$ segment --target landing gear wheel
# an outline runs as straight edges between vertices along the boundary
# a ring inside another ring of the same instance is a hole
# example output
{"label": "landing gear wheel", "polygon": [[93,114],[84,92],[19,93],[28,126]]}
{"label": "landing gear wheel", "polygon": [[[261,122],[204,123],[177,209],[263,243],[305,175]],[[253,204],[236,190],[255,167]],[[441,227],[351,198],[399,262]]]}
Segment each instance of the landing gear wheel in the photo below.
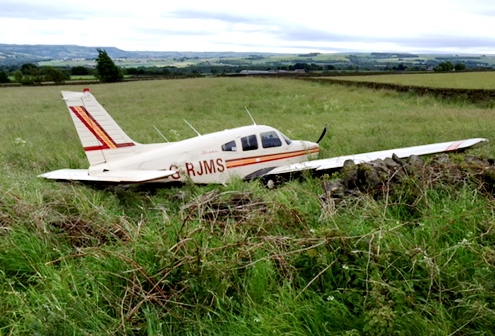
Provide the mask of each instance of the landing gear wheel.
{"label": "landing gear wheel", "polygon": [[266,188],[271,189],[275,188],[277,186],[282,184],[287,181],[286,179],[281,176],[277,175],[268,175],[261,178],[262,183]]}
{"label": "landing gear wheel", "polygon": [[272,179],[268,179],[265,184],[265,188],[266,187],[269,189],[273,189],[275,186],[275,181]]}

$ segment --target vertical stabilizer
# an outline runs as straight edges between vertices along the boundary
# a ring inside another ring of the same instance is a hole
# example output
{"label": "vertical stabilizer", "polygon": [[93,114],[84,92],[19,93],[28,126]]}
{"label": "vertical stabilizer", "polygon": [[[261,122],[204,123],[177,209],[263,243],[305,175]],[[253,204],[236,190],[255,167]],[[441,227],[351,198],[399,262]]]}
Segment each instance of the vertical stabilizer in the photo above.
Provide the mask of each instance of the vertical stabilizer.
{"label": "vertical stabilizer", "polygon": [[66,103],[89,162],[91,166],[107,162],[130,155],[135,153],[137,143],[132,140],[120,127],[107,112],[97,101],[87,88],[82,92],[61,91],[62,95]]}

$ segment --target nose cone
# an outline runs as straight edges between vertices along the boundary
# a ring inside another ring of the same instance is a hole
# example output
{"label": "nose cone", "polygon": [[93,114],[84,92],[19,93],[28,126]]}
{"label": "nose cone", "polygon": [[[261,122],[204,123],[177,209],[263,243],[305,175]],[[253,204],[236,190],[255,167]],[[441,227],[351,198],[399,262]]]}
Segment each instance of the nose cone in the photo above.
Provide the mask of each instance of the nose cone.
{"label": "nose cone", "polygon": [[307,152],[308,156],[310,159],[314,159],[318,158],[318,156],[320,149],[318,143],[307,141],[302,141],[303,146],[304,148]]}

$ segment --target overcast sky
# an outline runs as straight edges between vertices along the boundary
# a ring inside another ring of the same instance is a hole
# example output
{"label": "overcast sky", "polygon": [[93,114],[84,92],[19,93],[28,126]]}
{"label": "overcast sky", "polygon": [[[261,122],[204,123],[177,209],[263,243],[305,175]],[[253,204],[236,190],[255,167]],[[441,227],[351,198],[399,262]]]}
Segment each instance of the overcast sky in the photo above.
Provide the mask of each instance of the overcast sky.
{"label": "overcast sky", "polygon": [[264,0],[225,1],[211,0],[180,0],[176,1],[156,0],[113,1],[105,0],[0,0],[0,43],[15,44],[69,44],[100,47],[115,47],[129,51],[227,51],[295,53],[312,52],[341,52],[345,51],[382,52],[386,51],[420,53],[495,54],[495,0],[366,0],[286,1]]}

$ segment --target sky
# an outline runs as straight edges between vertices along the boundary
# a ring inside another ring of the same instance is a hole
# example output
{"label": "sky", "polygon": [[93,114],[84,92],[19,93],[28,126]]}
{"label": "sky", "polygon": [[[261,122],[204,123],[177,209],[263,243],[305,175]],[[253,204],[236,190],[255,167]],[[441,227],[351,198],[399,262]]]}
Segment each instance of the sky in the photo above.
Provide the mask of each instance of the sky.
{"label": "sky", "polygon": [[242,1],[196,0],[167,1],[161,0],[110,1],[104,0],[0,0],[0,44],[66,44],[95,47],[115,47],[128,51],[218,51],[287,53],[388,52],[471,54],[495,54],[495,0],[339,0],[313,1],[246,0]]}

